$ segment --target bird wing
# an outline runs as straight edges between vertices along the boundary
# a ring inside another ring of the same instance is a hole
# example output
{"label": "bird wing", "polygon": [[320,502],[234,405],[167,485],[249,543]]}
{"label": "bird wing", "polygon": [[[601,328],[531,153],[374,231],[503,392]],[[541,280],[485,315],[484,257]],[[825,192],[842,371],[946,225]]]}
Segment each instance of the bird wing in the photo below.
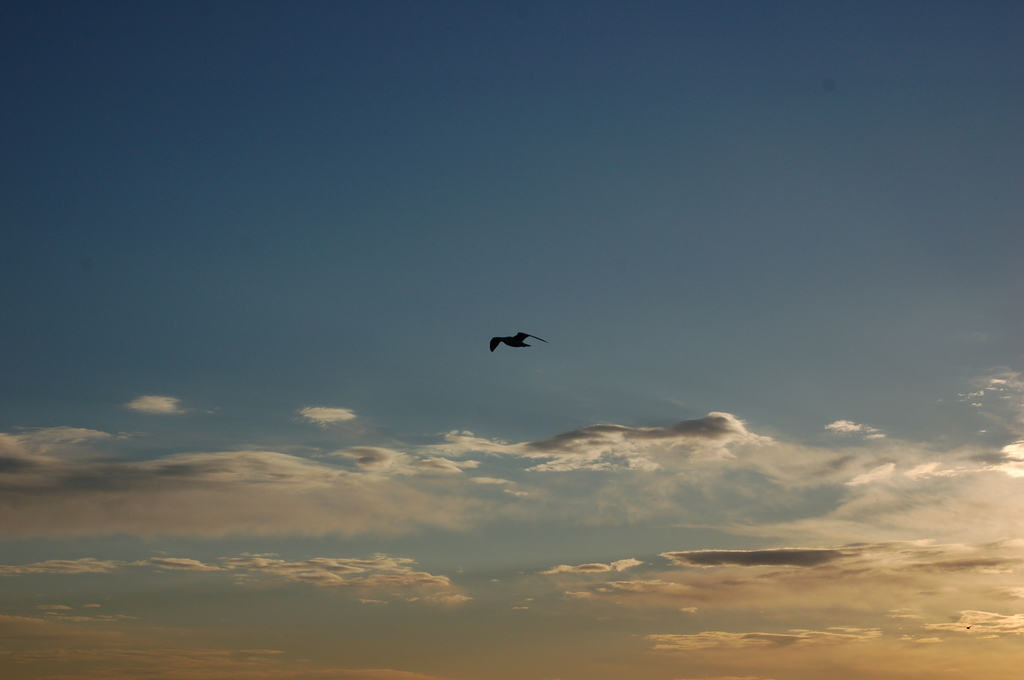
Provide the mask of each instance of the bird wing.
{"label": "bird wing", "polygon": [[490,341],[490,351],[493,352],[503,339],[499,337],[493,337]]}
{"label": "bird wing", "polygon": [[520,334],[526,337],[531,337],[544,342],[548,342],[547,341],[540,338],[538,336],[526,334]]}

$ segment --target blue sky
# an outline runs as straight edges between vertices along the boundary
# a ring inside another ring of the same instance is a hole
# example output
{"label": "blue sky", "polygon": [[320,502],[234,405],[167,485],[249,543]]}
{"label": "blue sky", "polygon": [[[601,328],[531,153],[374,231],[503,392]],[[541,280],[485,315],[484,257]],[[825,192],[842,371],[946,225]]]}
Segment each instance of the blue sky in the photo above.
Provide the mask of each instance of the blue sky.
{"label": "blue sky", "polygon": [[[9,3],[0,12],[0,192],[0,576],[0,624],[10,637],[0,655],[15,677],[135,677],[187,661],[200,677],[333,678],[620,678],[623,667],[646,679],[804,678],[836,666],[852,677],[923,677],[955,671],[985,643],[989,678],[1013,672],[1024,609],[1013,575],[1024,555],[1014,522],[1024,449],[1024,228],[1024,14],[1016,3],[561,3]],[[547,340],[528,349],[486,350],[490,337],[525,331]],[[852,584],[811,603],[797,596],[839,577]],[[464,655],[445,650],[445,636],[473,641]],[[324,630],[366,631],[341,647]],[[203,627],[217,604],[217,638]]]}

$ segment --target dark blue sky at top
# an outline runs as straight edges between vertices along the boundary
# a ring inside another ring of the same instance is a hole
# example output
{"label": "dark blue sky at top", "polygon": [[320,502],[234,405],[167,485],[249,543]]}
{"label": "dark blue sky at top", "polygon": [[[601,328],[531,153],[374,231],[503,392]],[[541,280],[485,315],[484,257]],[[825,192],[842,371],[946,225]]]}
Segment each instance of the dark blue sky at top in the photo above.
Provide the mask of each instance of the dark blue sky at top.
{"label": "dark blue sky at top", "polygon": [[[423,434],[461,427],[489,436],[536,437],[596,420],[644,424],[728,410],[759,425],[813,429],[842,416],[895,427],[938,398],[952,399],[957,381],[994,365],[1020,362],[1024,171],[1024,11],[1014,3],[7,3],[0,16],[1,91],[0,425],[132,429],[138,416],[117,407],[140,394],[174,395],[188,406],[246,422],[286,423],[305,405],[344,406],[393,427]],[[533,354],[485,351],[488,337],[524,330],[551,341]]]}

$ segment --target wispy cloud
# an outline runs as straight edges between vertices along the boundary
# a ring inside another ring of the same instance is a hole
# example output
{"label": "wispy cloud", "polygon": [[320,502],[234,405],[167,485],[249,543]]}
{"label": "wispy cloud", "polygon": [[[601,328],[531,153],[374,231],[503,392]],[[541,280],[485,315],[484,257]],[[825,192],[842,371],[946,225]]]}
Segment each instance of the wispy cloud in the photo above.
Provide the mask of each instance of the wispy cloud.
{"label": "wispy cloud", "polygon": [[152,558],[145,560],[129,563],[134,566],[153,566],[166,569],[196,571],[216,571],[221,569],[217,566],[205,564],[197,560],[184,558]]}
{"label": "wispy cloud", "polygon": [[[801,607],[811,598],[818,607],[873,603],[891,616],[892,603],[911,603],[918,593],[929,592],[954,583],[964,591],[990,592],[997,576],[1010,588],[1014,572],[1024,561],[1016,544],[946,545],[923,542],[903,542],[853,545],[831,548],[787,548],[760,550],[729,550],[673,551],[660,554],[672,564],[668,569],[651,564],[631,580],[604,581],[569,590],[568,597],[650,608],[679,607],[680,599],[687,605],[699,604],[708,608],[770,608]],[[598,579],[609,570],[595,569],[588,572]],[[563,576],[570,571],[555,568],[546,573]]]}
{"label": "wispy cloud", "polygon": [[762,632],[736,633],[720,631],[709,631],[693,634],[667,634],[649,635],[645,638],[654,642],[654,649],[683,651],[718,648],[735,649],[754,647],[776,647],[807,644],[831,644],[868,641],[881,637],[881,631],[877,629],[830,627],[822,631],[792,629],[784,633],[766,633]]}
{"label": "wispy cloud", "polygon": [[892,475],[895,469],[895,463],[890,462],[879,466],[865,473],[858,475],[847,482],[846,485],[851,486],[855,486],[863,484],[867,484],[887,478]]}
{"label": "wispy cloud", "polygon": [[125,461],[57,455],[44,447],[29,451],[12,438],[0,441],[0,531],[9,535],[47,535],[125,532],[150,535],[160,533],[219,535],[232,532],[325,534],[394,533],[425,525],[463,527],[472,516],[467,509],[482,506],[479,500],[418,490],[407,484],[345,470],[333,465],[271,451],[237,451],[175,454],[151,460]]}
{"label": "wispy cloud", "polygon": [[957,622],[928,624],[923,627],[929,630],[940,630],[961,632],[968,633],[968,626],[973,634],[983,633],[1024,635],[1024,614],[1004,615],[998,613],[974,610],[965,610],[960,612],[960,618]]}
{"label": "wispy cloud", "polygon": [[141,396],[123,405],[127,408],[143,413],[158,415],[167,415],[182,414],[187,411],[180,406],[180,399],[168,396],[162,396],[150,395],[148,396]]}
{"label": "wispy cloud", "polygon": [[680,449],[728,455],[728,445],[738,443],[767,443],[771,439],[750,433],[741,421],[732,414],[715,412],[699,419],[685,420],[668,427],[637,428],[614,424],[599,424],[582,427],[542,440],[515,444],[476,437],[470,432],[448,432],[445,443],[428,448],[446,456],[458,456],[474,453],[504,454],[547,461],[530,468],[536,471],[553,471],[630,469],[652,471],[661,466],[648,455],[655,450],[667,451],[678,455]]}
{"label": "wispy cloud", "polygon": [[358,446],[334,452],[330,456],[353,460],[359,470],[369,473],[388,475],[410,476],[418,474],[462,474],[464,469],[475,468],[480,464],[475,460],[453,460],[448,458],[434,457],[419,458],[401,451],[382,447]]}
{"label": "wispy cloud", "polygon": [[[379,554],[368,559],[320,557],[296,561],[249,555],[237,557],[220,558],[220,565],[207,564],[195,559],[162,557],[129,562],[115,561],[100,561],[89,558],[77,560],[55,560],[24,565],[0,565],[0,575],[105,573],[109,573],[128,567],[156,567],[160,569],[206,572],[246,572],[271,575],[286,581],[324,587],[343,587],[365,589],[418,589],[422,588],[446,591],[422,596],[423,601],[451,604],[471,599],[452,590],[449,577],[413,570],[415,560]],[[50,610],[71,610],[66,605],[43,605],[38,608]]]}
{"label": "wispy cloud", "polygon": [[50,560],[23,565],[0,565],[0,575],[9,576],[28,574],[70,574],[93,573],[108,573],[119,568],[122,563],[115,561],[102,561],[91,558],[83,558],[75,560]]}
{"label": "wispy cloud", "polygon": [[398,588],[421,587],[446,588],[451,585],[448,577],[435,575],[424,572],[414,571],[410,565],[415,564],[412,559],[378,555],[370,559],[330,558],[317,558],[296,562],[288,562],[284,560],[253,557],[226,558],[221,561],[225,569],[239,569],[275,575],[286,580],[320,586],[333,586],[367,588]]}

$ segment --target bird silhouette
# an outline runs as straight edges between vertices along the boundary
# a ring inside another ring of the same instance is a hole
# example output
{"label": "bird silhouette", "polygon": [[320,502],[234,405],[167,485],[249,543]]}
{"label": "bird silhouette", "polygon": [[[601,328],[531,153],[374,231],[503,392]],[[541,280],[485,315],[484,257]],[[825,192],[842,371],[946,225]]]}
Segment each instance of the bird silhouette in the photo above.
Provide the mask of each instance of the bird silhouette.
{"label": "bird silhouette", "polygon": [[511,347],[530,347],[531,345],[525,343],[524,340],[531,337],[544,342],[548,342],[540,337],[521,332],[514,336],[498,337],[493,337],[490,341],[490,351],[493,352],[499,344],[504,343]]}

